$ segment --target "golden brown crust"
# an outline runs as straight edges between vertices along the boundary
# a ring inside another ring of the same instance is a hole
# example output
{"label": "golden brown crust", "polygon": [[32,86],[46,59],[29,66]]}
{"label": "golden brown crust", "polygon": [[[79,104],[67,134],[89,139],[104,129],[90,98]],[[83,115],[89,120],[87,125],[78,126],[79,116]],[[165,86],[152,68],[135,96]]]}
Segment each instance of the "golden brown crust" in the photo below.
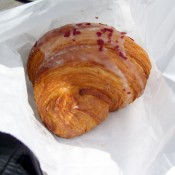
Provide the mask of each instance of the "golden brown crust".
{"label": "golden brown crust", "polygon": [[83,23],[79,24],[70,24],[51,31],[44,35],[33,47],[29,56],[27,67],[29,78],[32,82],[34,87],[35,99],[39,113],[43,122],[47,128],[57,135],[66,138],[71,138],[82,134],[92,129],[102,122],[107,116],[109,111],[114,111],[129,104],[142,94],[143,91],[150,73],[151,65],[147,53],[130,38],[125,35],[125,33],[120,33],[113,28],[105,25],[89,23]]}

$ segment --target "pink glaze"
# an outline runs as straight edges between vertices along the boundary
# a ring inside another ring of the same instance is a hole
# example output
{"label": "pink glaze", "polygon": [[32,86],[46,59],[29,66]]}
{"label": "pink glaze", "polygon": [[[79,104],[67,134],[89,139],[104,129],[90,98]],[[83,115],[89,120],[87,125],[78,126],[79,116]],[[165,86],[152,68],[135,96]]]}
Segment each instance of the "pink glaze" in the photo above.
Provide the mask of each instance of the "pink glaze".
{"label": "pink glaze", "polygon": [[[142,87],[141,79],[138,74],[136,70],[135,66],[127,57],[124,46],[124,42],[125,38],[124,39],[125,32],[120,32],[114,29],[103,24],[85,23],[80,23],[78,24],[67,25],[49,32],[38,41],[36,48],[39,48],[41,52],[45,53],[45,61],[40,65],[40,69],[47,67],[49,68],[52,67],[61,66],[67,62],[71,60],[72,61],[79,61],[77,62],[86,61],[94,61],[106,67],[110,71],[114,72],[116,75],[122,79],[124,86],[123,91],[130,92],[132,92],[125,76],[117,66],[114,61],[110,59],[108,52],[108,48],[114,49],[118,57],[122,61],[131,69],[131,73],[133,73],[140,83]],[[57,51],[57,52],[53,58],[51,52],[54,48],[55,43],[64,43],[66,46],[66,48]],[[91,35],[86,35],[86,31],[91,31]],[[92,46],[90,42],[96,43],[98,44]],[[67,52],[72,52],[71,57],[66,56],[71,54]],[[127,97],[129,102],[131,97]],[[80,43],[77,46],[76,43]]]}

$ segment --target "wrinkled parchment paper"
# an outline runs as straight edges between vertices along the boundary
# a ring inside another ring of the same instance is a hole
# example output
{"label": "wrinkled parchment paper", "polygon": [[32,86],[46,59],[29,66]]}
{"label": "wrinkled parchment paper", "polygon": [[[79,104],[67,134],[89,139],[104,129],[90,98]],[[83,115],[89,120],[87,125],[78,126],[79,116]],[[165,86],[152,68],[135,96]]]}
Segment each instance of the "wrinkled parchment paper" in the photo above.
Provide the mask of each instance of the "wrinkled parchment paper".
{"label": "wrinkled parchment paper", "polygon": [[[150,26],[156,18],[160,12],[154,8],[157,2],[159,11],[163,5],[163,0],[158,1],[154,0],[135,0],[126,2],[122,0],[48,0],[44,0],[22,6],[0,13],[0,119],[0,130],[6,132],[10,133],[25,143],[35,154],[39,160],[43,171],[49,175],[104,175],[108,174],[113,175],[163,175],[171,171],[175,162],[175,95],[173,92],[173,87],[175,79],[171,78],[171,84],[164,77],[169,69],[173,78],[175,74],[172,71],[174,51],[174,40],[169,38],[169,33],[174,37],[174,25],[169,25],[170,28],[164,28],[167,24],[173,12],[173,6],[169,6],[165,9],[171,12],[163,15],[168,15],[161,21],[157,22],[156,26],[161,25],[163,31],[156,32],[155,26]],[[127,32],[137,42],[148,49],[153,66],[144,94],[133,103],[126,107],[116,112],[110,113],[109,117],[93,131],[76,138],[68,140],[56,137],[49,132],[43,125],[38,115],[33,97],[33,90],[26,74],[26,65],[28,54],[35,41],[47,31],[53,28],[61,26],[68,23],[83,22],[85,21],[106,23],[118,29],[118,30]],[[161,46],[161,39],[166,41],[167,45]],[[164,72],[160,65],[167,67],[166,72]],[[167,50],[171,45],[171,51]],[[164,31],[165,29],[169,32],[168,34]],[[150,11],[153,14],[151,19]]]}

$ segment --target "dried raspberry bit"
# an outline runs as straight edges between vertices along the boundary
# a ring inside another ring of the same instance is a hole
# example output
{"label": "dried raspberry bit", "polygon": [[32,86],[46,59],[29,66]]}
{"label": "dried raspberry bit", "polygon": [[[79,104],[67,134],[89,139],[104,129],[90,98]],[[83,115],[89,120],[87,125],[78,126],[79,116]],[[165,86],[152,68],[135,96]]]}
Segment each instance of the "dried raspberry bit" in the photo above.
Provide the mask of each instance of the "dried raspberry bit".
{"label": "dried raspberry bit", "polygon": [[121,36],[122,40],[124,37],[125,36]]}
{"label": "dried raspberry bit", "polygon": [[134,41],[134,38],[133,40],[130,36],[129,38]]}
{"label": "dried raspberry bit", "polygon": [[36,41],[33,47],[34,47],[38,44],[37,43]]}
{"label": "dried raspberry bit", "polygon": [[101,37],[102,33],[100,32],[98,32],[96,33],[98,37]]}
{"label": "dried raspberry bit", "polygon": [[73,35],[77,35],[82,33],[81,32],[75,28],[73,30]]}
{"label": "dried raspberry bit", "polygon": [[126,60],[128,58],[121,52],[119,52],[119,56],[122,58]]}
{"label": "dried raspberry bit", "polygon": [[104,41],[102,39],[98,39],[97,42],[97,43],[99,46],[99,51],[102,51],[103,49]]}
{"label": "dried raspberry bit", "polygon": [[103,45],[104,43],[105,42],[101,39],[98,39],[97,42],[98,45]]}
{"label": "dried raspberry bit", "polygon": [[110,43],[111,42],[112,32],[108,34],[108,40],[109,38],[108,43]]}
{"label": "dried raspberry bit", "polygon": [[86,23],[86,25],[91,25],[91,23]]}
{"label": "dried raspberry bit", "polygon": [[107,28],[106,31],[111,32],[113,32],[113,29],[111,28]]}
{"label": "dried raspberry bit", "polygon": [[100,30],[104,33],[108,31],[109,32],[113,32],[113,29],[111,28],[104,28]]}
{"label": "dried raspberry bit", "polygon": [[109,42],[111,40],[112,34],[113,33],[109,33],[108,36]]}
{"label": "dried raspberry bit", "polygon": [[131,94],[131,92],[127,92],[127,94]]}
{"label": "dried raspberry bit", "polygon": [[66,31],[68,32],[65,32],[64,37],[69,37],[70,35],[70,31]]}
{"label": "dried raspberry bit", "polygon": [[84,24],[80,23],[77,23],[76,26],[82,26]]}
{"label": "dried raspberry bit", "polygon": [[128,34],[125,32],[121,32],[122,35]]}
{"label": "dried raspberry bit", "polygon": [[106,32],[106,29],[104,28],[100,30],[104,33]]}
{"label": "dried raspberry bit", "polygon": [[117,52],[119,48],[119,47],[117,44],[114,48]]}
{"label": "dried raspberry bit", "polygon": [[109,40],[112,36],[112,33],[109,33],[108,36]]}
{"label": "dried raspberry bit", "polygon": [[76,31],[76,34],[81,34],[81,32],[80,31]]}

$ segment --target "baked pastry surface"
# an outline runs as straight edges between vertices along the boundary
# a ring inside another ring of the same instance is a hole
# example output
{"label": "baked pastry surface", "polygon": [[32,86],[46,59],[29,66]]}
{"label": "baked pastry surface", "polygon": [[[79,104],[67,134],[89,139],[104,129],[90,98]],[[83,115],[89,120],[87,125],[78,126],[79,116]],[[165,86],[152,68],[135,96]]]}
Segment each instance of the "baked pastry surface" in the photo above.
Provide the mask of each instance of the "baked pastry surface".
{"label": "baked pastry surface", "polygon": [[142,94],[147,82],[150,73],[151,65],[147,53],[138,45],[131,38],[127,37],[125,32],[120,32],[112,27],[103,24],[95,23],[80,23],[78,24],[69,24],[59,28],[50,31],[40,38],[32,48],[29,56],[27,65],[28,75],[33,85],[34,89],[35,99],[39,114],[46,127],[55,134],[61,137],[70,138],[80,135],[92,129],[102,122],[107,117],[109,112],[117,110],[129,104]]}

